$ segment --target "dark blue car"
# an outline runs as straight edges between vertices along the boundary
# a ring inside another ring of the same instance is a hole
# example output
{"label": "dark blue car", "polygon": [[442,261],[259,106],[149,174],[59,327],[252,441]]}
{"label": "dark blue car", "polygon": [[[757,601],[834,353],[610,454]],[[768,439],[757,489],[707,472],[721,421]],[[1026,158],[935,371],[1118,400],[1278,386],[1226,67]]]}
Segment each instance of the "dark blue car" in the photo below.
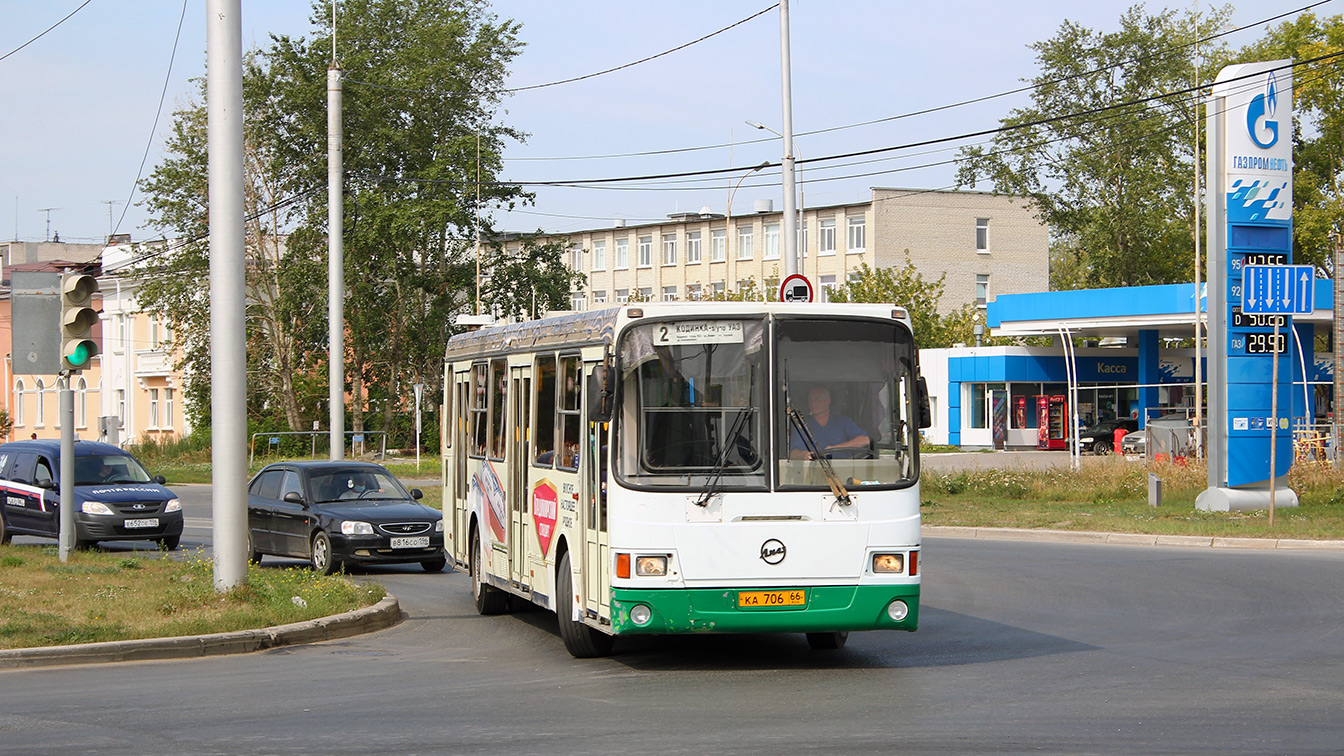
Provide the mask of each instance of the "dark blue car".
{"label": "dark blue car", "polygon": [[[77,441],[74,446],[75,548],[85,548],[99,541],[126,540],[150,540],[171,551],[178,548],[184,524],[180,500],[165,486],[163,476],[151,476],[136,458],[118,447],[100,442]],[[4,499],[0,511],[0,543],[6,543],[16,534],[55,538],[59,536],[60,442],[55,440],[26,440],[0,445],[0,494]]]}

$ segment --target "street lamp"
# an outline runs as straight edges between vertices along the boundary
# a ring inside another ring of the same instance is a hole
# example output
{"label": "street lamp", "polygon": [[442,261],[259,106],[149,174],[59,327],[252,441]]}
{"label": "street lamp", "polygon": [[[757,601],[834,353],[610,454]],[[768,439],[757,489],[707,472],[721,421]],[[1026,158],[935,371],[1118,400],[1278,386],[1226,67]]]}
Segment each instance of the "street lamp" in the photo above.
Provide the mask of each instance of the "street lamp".
{"label": "street lamp", "polygon": [[[798,202],[794,232],[795,236],[801,233],[805,223],[804,212],[804,196],[801,177],[797,179],[798,196]],[[783,139],[784,135],[760,122],[747,120],[746,124],[754,128],[767,131]],[[805,255],[805,249],[801,250],[796,250],[794,258],[794,272],[802,272],[802,260]],[[800,152],[795,139],[790,138],[794,153],[791,157],[800,157]],[[799,172],[795,168],[795,174]]]}
{"label": "street lamp", "polygon": [[725,248],[726,264],[732,267],[734,274],[736,268],[732,248],[732,235],[731,206],[735,194],[747,177],[769,166],[769,161],[765,161],[752,168],[742,175],[732,189],[728,197],[725,218]]}

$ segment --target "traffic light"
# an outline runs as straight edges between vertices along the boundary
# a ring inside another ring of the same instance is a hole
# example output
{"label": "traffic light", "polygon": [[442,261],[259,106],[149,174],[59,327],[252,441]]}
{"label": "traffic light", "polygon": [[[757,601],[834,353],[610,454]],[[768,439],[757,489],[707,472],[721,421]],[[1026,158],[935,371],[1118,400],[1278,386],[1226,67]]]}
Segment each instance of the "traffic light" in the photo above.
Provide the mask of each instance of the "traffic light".
{"label": "traffic light", "polygon": [[78,371],[89,367],[93,357],[99,354],[99,347],[92,337],[92,331],[99,319],[98,313],[92,306],[92,296],[99,291],[97,280],[91,275],[79,273],[66,273],[61,276],[61,367],[63,371]]}

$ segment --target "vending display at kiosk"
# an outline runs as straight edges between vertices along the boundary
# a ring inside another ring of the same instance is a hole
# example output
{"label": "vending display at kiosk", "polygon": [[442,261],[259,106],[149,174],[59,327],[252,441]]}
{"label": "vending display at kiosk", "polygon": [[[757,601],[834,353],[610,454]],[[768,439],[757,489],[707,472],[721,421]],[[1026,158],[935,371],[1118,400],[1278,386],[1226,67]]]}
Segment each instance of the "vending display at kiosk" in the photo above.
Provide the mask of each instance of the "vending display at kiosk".
{"label": "vending display at kiosk", "polygon": [[1061,450],[1067,448],[1068,436],[1068,405],[1065,395],[1046,396],[1048,395],[1037,396],[1038,438],[1038,450]]}

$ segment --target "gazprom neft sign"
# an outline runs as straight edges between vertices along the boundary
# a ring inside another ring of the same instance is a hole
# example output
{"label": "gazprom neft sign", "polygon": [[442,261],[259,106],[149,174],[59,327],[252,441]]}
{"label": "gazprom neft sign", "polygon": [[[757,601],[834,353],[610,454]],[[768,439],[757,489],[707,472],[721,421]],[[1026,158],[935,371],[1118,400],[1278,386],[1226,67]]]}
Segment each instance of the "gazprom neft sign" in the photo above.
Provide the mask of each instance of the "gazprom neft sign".
{"label": "gazprom neft sign", "polygon": [[[1292,461],[1290,433],[1279,433],[1274,437],[1276,470],[1270,470],[1270,426],[1273,422],[1270,377],[1276,359],[1280,375],[1290,375],[1291,318],[1285,314],[1263,315],[1260,299],[1263,280],[1279,280],[1264,268],[1292,264],[1292,117],[1293,71],[1290,59],[1228,66],[1219,73],[1207,105],[1209,144],[1208,158],[1209,318],[1209,489],[1196,501],[1200,509],[1263,508],[1258,492],[1272,479],[1286,474]],[[1281,383],[1278,408],[1291,408],[1291,390]],[[1257,272],[1248,282],[1245,272],[1249,265]],[[1277,334],[1266,330],[1273,325],[1283,329]]]}

